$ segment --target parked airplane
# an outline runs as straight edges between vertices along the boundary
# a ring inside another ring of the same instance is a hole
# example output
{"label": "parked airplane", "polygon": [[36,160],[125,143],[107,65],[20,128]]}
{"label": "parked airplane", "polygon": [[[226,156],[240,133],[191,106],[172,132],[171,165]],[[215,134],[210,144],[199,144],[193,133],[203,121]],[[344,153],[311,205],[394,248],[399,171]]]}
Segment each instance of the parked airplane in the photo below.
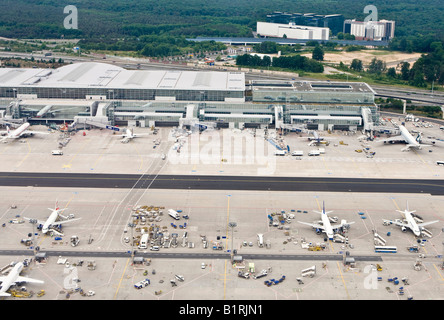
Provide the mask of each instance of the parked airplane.
{"label": "parked airplane", "polygon": [[328,216],[328,214],[332,212],[332,211],[325,212],[325,206],[324,202],[323,205],[322,212],[317,211],[313,211],[320,214],[321,214],[321,221],[318,221],[318,223],[310,223],[298,221],[299,223],[303,224],[308,225],[316,229],[316,233],[319,234],[322,232],[326,233],[327,236],[329,240],[333,240],[334,234],[336,230],[340,228],[354,223],[355,222],[347,222],[343,219],[340,224],[336,224],[332,225]]}
{"label": "parked airplane", "polygon": [[400,134],[400,135],[387,138],[388,139],[378,140],[381,142],[388,143],[403,142],[408,143],[406,147],[401,149],[401,151],[408,151],[412,148],[415,148],[420,150],[423,146],[431,146],[435,143],[433,140],[431,145],[429,144],[423,144],[421,140],[421,136],[420,132],[415,139],[406,128],[402,125],[399,126]]}
{"label": "parked airplane", "polygon": [[41,118],[45,116],[49,113],[53,114],[62,111],[64,111],[75,108],[77,107],[65,107],[58,109],[53,109],[53,107],[52,105],[48,105],[40,109],[37,109],[29,107],[23,107],[31,111],[37,112],[38,113],[34,116],[37,118]]}
{"label": "parked airplane", "polygon": [[16,129],[11,131],[8,125],[6,131],[0,131],[0,134],[5,134],[6,132],[6,136],[1,137],[1,141],[8,139],[17,139],[25,135],[42,134],[50,134],[47,132],[35,131],[27,130],[30,125],[30,123],[26,122],[20,126]]}
{"label": "parked airplane", "polygon": [[[68,219],[68,218],[61,215],[60,213],[64,211],[66,209],[60,209],[57,205],[55,209],[47,208],[52,211],[52,212],[45,222],[37,219],[36,218],[38,224],[42,226],[42,233],[46,234],[47,232],[51,230],[56,226],[68,223],[79,220],[82,218],[72,219]],[[29,221],[34,219],[24,217],[24,219],[28,220]],[[65,219],[63,220],[59,220],[60,218]]]}
{"label": "parked airplane", "polygon": [[328,144],[329,142],[326,138],[319,136],[319,135],[316,131],[312,131],[313,135],[314,136],[309,137],[310,143],[307,145],[309,146],[323,144],[321,143]]}
{"label": "parked airplane", "polygon": [[403,214],[404,218],[402,222],[398,220],[382,220],[386,223],[394,224],[398,226],[400,226],[402,231],[405,232],[409,229],[413,232],[415,236],[420,237],[422,234],[424,227],[424,226],[432,224],[439,222],[439,220],[432,221],[423,223],[417,223],[417,222],[414,215],[412,214],[416,212],[416,210],[412,211],[409,211],[408,202],[407,202],[406,206],[406,210],[402,211],[398,210],[397,211]]}
{"label": "parked airplane", "polygon": [[22,276],[20,276],[20,274],[24,266],[25,265],[21,262],[17,262],[8,274],[7,276],[0,276],[0,280],[1,284],[0,289],[0,296],[7,297],[5,296],[10,296],[12,295],[6,292],[12,286],[18,284],[16,283],[25,282],[44,284],[44,281],[39,280],[26,277]]}
{"label": "parked airplane", "polygon": [[147,136],[151,134],[147,133],[139,134],[134,134],[133,129],[131,129],[127,128],[124,134],[120,135],[116,135],[124,138],[120,140],[123,144],[124,143],[128,142],[134,138],[140,137],[143,136]]}

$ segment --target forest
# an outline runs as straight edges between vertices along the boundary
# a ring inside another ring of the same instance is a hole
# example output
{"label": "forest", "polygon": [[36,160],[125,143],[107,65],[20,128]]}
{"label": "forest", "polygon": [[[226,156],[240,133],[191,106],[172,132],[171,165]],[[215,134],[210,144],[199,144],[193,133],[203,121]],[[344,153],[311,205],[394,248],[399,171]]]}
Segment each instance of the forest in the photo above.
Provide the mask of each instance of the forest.
{"label": "forest", "polygon": [[192,37],[199,36],[251,36],[257,21],[265,21],[266,15],[274,11],[327,14],[343,14],[345,18],[355,18],[362,21],[367,15],[362,11],[366,5],[372,4],[378,8],[378,19],[396,20],[396,37],[406,37],[405,45],[414,44],[411,38],[429,36],[439,40],[444,39],[444,7],[441,0],[418,1],[414,0],[374,0],[369,2],[362,0],[276,0],[272,1],[264,0],[189,0],[185,1],[171,0],[156,1],[152,0],[75,0],[68,2],[78,8],[78,29],[65,29],[63,24],[66,16],[63,9],[68,3],[55,0],[1,0],[0,5],[0,36],[12,38],[91,38],[105,37],[118,38],[155,34]]}
{"label": "forest", "polygon": [[275,57],[271,58],[266,55],[262,58],[256,55],[245,54],[236,57],[236,65],[240,66],[257,67],[273,67],[282,69],[286,70],[297,71],[301,71],[317,73],[322,73],[324,70],[323,64],[314,60],[300,55]]}
{"label": "forest", "polygon": [[144,35],[139,37],[128,37],[124,39],[120,39],[116,40],[108,38],[96,38],[80,40],[78,44],[82,49],[87,50],[125,51],[130,51],[137,52],[144,56],[151,57],[163,57],[210,51],[220,51],[226,49],[225,45],[219,42],[211,41],[196,42],[186,40],[184,36],[158,35]]}

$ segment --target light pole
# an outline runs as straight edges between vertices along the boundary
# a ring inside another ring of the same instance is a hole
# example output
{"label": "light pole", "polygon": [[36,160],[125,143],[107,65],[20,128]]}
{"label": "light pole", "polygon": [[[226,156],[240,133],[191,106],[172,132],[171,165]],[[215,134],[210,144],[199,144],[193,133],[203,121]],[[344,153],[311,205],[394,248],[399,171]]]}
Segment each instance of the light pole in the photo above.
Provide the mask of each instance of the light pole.
{"label": "light pole", "polygon": [[128,226],[131,230],[130,240],[131,244],[131,258],[133,261],[134,257],[134,251],[133,247],[134,243],[133,234],[133,229],[135,226],[136,225],[132,223],[128,223]]}
{"label": "light pole", "polygon": [[32,234],[32,238],[33,252],[35,258],[36,252],[35,235],[35,226],[37,223],[38,222],[37,219],[30,219],[29,221],[32,225],[33,227]]}
{"label": "light pole", "polygon": [[233,262],[234,252],[234,248],[233,243],[234,239],[233,232],[234,234],[234,229],[237,225],[237,223],[235,222],[229,222],[228,225],[229,228],[231,228],[231,253],[230,251],[231,255],[231,262]]}

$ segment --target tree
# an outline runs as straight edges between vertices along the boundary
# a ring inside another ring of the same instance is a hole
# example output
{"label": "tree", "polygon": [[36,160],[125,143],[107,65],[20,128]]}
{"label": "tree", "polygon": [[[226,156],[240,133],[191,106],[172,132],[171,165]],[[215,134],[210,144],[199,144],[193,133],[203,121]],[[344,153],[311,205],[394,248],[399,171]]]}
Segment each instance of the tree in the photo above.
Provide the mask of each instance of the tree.
{"label": "tree", "polygon": [[367,71],[370,73],[376,74],[380,74],[386,70],[386,65],[384,61],[373,58],[369,66]]}
{"label": "tree", "polygon": [[361,60],[357,59],[353,59],[351,65],[350,64],[350,69],[354,70],[359,72],[363,70],[363,64]]}
{"label": "tree", "polygon": [[323,61],[324,59],[324,52],[322,48],[318,45],[314,48],[312,55],[312,59],[319,61]]}
{"label": "tree", "polygon": [[401,79],[407,81],[409,80],[410,74],[410,64],[407,62],[403,62],[401,65]]}
{"label": "tree", "polygon": [[259,43],[261,44],[254,45],[254,50],[258,52],[259,53],[266,53],[264,54],[271,53],[276,53],[278,52],[278,48],[276,43],[271,41],[265,41],[263,42]]}
{"label": "tree", "polygon": [[396,73],[396,69],[393,67],[392,67],[388,69],[387,72],[387,76],[392,78],[396,78],[397,74]]}
{"label": "tree", "polygon": [[427,87],[427,84],[424,78],[424,74],[420,71],[418,71],[414,73],[414,77],[413,78],[410,82],[411,85],[418,87],[423,87],[421,88]]}

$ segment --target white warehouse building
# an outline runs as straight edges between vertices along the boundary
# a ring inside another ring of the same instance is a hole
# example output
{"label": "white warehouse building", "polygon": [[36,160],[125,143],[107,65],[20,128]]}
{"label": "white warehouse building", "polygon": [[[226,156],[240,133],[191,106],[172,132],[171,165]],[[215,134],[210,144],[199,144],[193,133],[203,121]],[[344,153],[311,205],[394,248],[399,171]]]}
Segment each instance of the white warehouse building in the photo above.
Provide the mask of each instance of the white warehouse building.
{"label": "white warehouse building", "polygon": [[288,24],[283,24],[263,22],[257,22],[257,33],[262,36],[267,37],[273,37],[293,39],[316,40],[329,40],[330,32],[329,28],[318,27],[304,26],[296,25],[292,23]]}

